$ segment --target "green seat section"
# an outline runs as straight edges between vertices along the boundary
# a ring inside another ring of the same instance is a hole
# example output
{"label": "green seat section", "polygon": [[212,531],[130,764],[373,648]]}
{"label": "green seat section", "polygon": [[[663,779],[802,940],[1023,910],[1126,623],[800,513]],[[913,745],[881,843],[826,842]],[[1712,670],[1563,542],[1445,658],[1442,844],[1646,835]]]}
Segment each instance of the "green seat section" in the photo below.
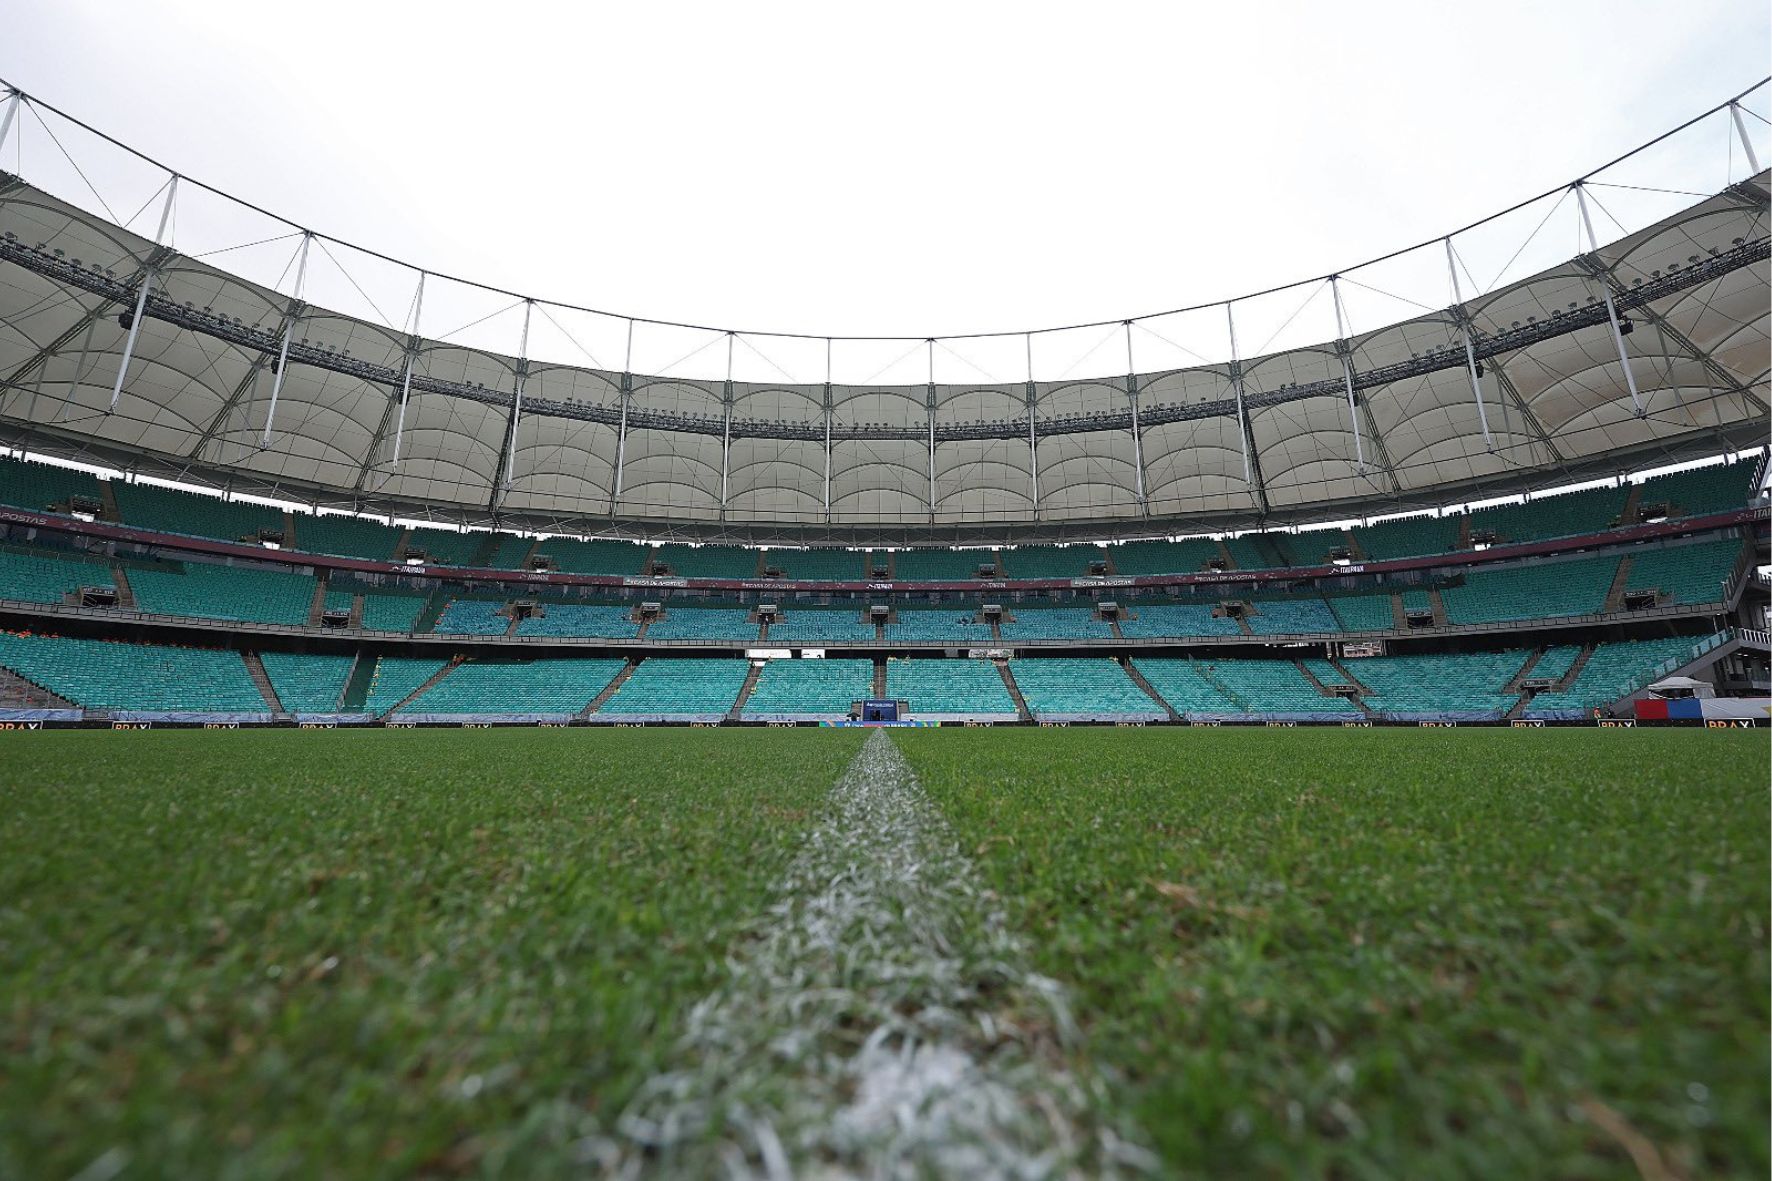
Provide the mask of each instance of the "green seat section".
{"label": "green seat section", "polygon": [[887,625],[886,634],[888,642],[945,642],[957,647],[987,647],[995,642],[990,625],[984,620],[976,606],[958,607],[898,608],[895,620]]}
{"label": "green seat section", "polygon": [[60,603],[71,593],[84,586],[115,587],[115,578],[109,562],[83,555],[34,547],[28,549],[0,548],[0,598],[42,603]]}
{"label": "green seat section", "polygon": [[1533,668],[1531,677],[1557,681],[1566,676],[1583,650],[1580,645],[1558,645],[1547,648]]}
{"label": "green seat section", "polygon": [[413,631],[427,600],[426,596],[417,594],[365,593],[362,626],[366,629],[409,633]]}
{"label": "green seat section", "polygon": [[1227,714],[1244,712],[1238,703],[1228,696],[1221,686],[1207,679],[1201,666],[1189,658],[1152,657],[1137,657],[1131,663],[1168,705],[1180,714]]}
{"label": "green seat section", "polygon": [[1069,546],[1023,546],[1001,552],[1001,559],[1006,576],[1015,579],[1064,579],[1090,576],[1090,564],[1106,562],[1107,551],[1099,545],[1073,545]]}
{"label": "green seat section", "polygon": [[546,602],[540,605],[545,614],[528,616],[519,622],[515,634],[519,636],[571,636],[619,639],[633,639],[638,635],[639,625],[632,620],[633,609],[627,606],[576,604]]}
{"label": "green seat section", "polygon": [[1410,589],[1402,592],[1402,602],[1405,612],[1432,612],[1432,601],[1427,591],[1420,589]]}
{"label": "green seat section", "polygon": [[999,560],[991,549],[969,549],[961,550],[937,548],[900,550],[895,556],[893,577],[895,581],[962,581],[979,579],[978,569],[981,565],[994,564]]}
{"label": "green seat section", "polygon": [[876,629],[871,620],[865,618],[859,605],[822,608],[790,605],[769,627],[768,641],[771,645],[780,644],[816,646],[837,643],[870,643],[876,640]]}
{"label": "green seat section", "polygon": [[1204,679],[1220,687],[1229,698],[1240,703],[1250,713],[1309,714],[1359,716],[1358,708],[1342,698],[1323,695],[1291,661],[1270,659],[1203,659],[1197,661]]}
{"label": "green seat section", "polygon": [[1460,533],[1459,517],[1414,516],[1383,521],[1357,528],[1351,531],[1362,553],[1371,560],[1385,560],[1450,553],[1456,548]]}
{"label": "green seat section", "polygon": [[1651,478],[1643,482],[1639,505],[1667,503],[1675,517],[1690,517],[1744,508],[1752,492],[1750,484],[1758,459],[1750,456],[1730,463],[1709,465]]}
{"label": "green seat section", "polygon": [[533,538],[507,533],[500,533],[489,554],[480,560],[486,569],[523,570],[525,560],[535,543]]}
{"label": "green seat section", "polygon": [[1601,612],[1620,559],[1610,556],[1496,570],[1475,569],[1466,574],[1464,586],[1445,588],[1441,593],[1450,624],[1526,620]]}
{"label": "green seat section", "polygon": [[283,531],[283,512],[277,508],[238,501],[226,501],[214,496],[145,484],[112,481],[112,489],[122,521],[126,524],[159,531],[231,541],[257,541],[260,530]]}
{"label": "green seat section", "polygon": [[1325,687],[1333,687],[1352,684],[1351,680],[1336,667],[1330,660],[1320,657],[1305,657],[1299,662]]}
{"label": "green seat section", "polygon": [[0,663],[31,681],[79,705],[97,709],[177,712],[269,713],[269,709],[237,651],[141,644],[78,638],[0,633]]}
{"label": "green seat section", "polygon": [[1338,633],[1341,629],[1338,620],[1327,604],[1320,597],[1313,596],[1305,598],[1256,598],[1251,601],[1252,609],[1247,617],[1252,633],[1262,635]]}
{"label": "green seat section", "polygon": [[1207,569],[1209,561],[1223,557],[1217,542],[1208,538],[1189,538],[1177,541],[1157,540],[1136,541],[1107,547],[1115,573],[1119,575],[1138,576],[1197,572]]}
{"label": "green seat section", "polygon": [[1011,660],[1008,667],[1030,710],[1037,717],[1044,715],[1148,716],[1158,711],[1149,696],[1132,681],[1125,669],[1112,659],[1098,658],[1035,658]]}
{"label": "green seat section", "polygon": [[1235,619],[1224,616],[1214,616],[1213,611],[1220,604],[1213,602],[1167,604],[1155,603],[1133,603],[1128,605],[1119,622],[1121,633],[1125,638],[1154,639],[1241,634]]}
{"label": "green seat section", "polygon": [[1658,669],[1669,660],[1684,660],[1692,656],[1700,641],[1689,636],[1617,642],[1599,644],[1572,684],[1560,691],[1540,693],[1531,700],[1526,713],[1583,712],[1606,706],[1652,682]]}
{"label": "green seat section", "polygon": [[775,659],[765,663],[743,711],[744,716],[758,718],[796,716],[840,718],[848,714],[853,703],[873,697],[873,662],[869,660],[839,659]]}
{"label": "green seat section", "polygon": [[325,612],[343,611],[347,613],[353,609],[354,594],[351,590],[333,589],[329,587],[324,593],[322,607]]}
{"label": "green seat section", "polygon": [[584,709],[610,683],[626,664],[622,659],[548,658],[523,661],[469,661],[458,665],[400,712],[419,714],[526,714],[573,715]]}
{"label": "green seat section", "polygon": [[1349,631],[1388,630],[1396,626],[1391,596],[1385,593],[1333,595],[1325,599],[1343,629]]}
{"label": "green seat section", "polygon": [[766,554],[765,565],[780,568],[784,577],[791,579],[827,581],[858,581],[867,577],[863,567],[863,556],[859,551],[838,549],[771,549]]}
{"label": "green seat section", "polygon": [[1347,660],[1344,665],[1369,691],[1365,699],[1368,706],[1386,713],[1409,714],[1465,713],[1496,717],[1509,710],[1518,698],[1502,689],[1519,671],[1530,653],[1515,649],[1498,652],[1370,657]]}
{"label": "green seat section", "polygon": [[447,604],[431,630],[435,634],[484,635],[504,635],[510,626],[510,616],[498,613],[506,607],[504,600],[455,599]]}
{"label": "green seat section", "polygon": [[1633,555],[1626,588],[1632,591],[1658,591],[1658,603],[1708,604],[1723,601],[1727,580],[1733,572],[1743,549],[1743,542],[1738,537],[1646,551]]}
{"label": "green seat section", "polygon": [[1094,609],[1089,607],[1037,607],[1023,604],[1014,608],[1014,619],[1003,619],[998,626],[1004,641],[1051,639],[1056,640],[1113,640],[1113,629],[1109,623],[1094,616]]}
{"label": "green seat section", "polygon": [[671,606],[648,626],[647,639],[753,642],[759,638],[760,626],[749,618],[749,612],[742,608],[700,608]]}
{"label": "green seat section", "polygon": [[301,626],[307,623],[315,589],[315,579],[307,574],[190,562],[183,564],[182,571],[153,568],[131,569],[129,580],[139,609],[149,612],[242,622],[258,622]]}
{"label": "green seat section", "polygon": [[1533,499],[1521,504],[1497,505],[1475,510],[1469,515],[1472,532],[1493,531],[1500,543],[1530,542],[1601,532],[1616,525],[1625,503],[1626,489],[1618,487],[1602,487]]}
{"label": "green seat section", "polygon": [[1280,557],[1262,544],[1263,538],[1258,534],[1248,534],[1243,536],[1225,539],[1223,543],[1237,569],[1248,570],[1274,568],[1287,565]]}
{"label": "green seat section", "polygon": [[571,538],[555,537],[543,540],[537,550],[537,556],[550,558],[559,571],[571,573],[614,575],[639,575],[649,552],[649,547],[624,541],[604,540],[583,541]]}
{"label": "green seat section", "polygon": [[91,474],[55,465],[12,459],[0,459],[0,503],[37,511],[48,510],[55,506],[65,507],[70,498],[78,495],[99,499],[101,495],[100,480]]}
{"label": "green seat section", "polygon": [[447,661],[429,658],[384,657],[377,660],[365,702],[366,711],[379,715],[386,713],[446,666]]}
{"label": "green seat section", "polygon": [[481,532],[466,532],[414,527],[407,542],[407,551],[423,550],[426,564],[461,566],[473,566],[476,555],[486,540],[486,534]]}
{"label": "green seat section", "polygon": [[1014,716],[1018,710],[996,666],[988,660],[956,659],[896,659],[887,662],[887,698],[908,701],[911,716],[938,714]]}
{"label": "green seat section", "polygon": [[336,514],[311,515],[294,514],[294,542],[297,549],[305,552],[380,561],[390,561],[403,530],[383,523],[353,516]]}
{"label": "green seat section", "polygon": [[598,717],[688,716],[709,717],[726,714],[732,707],[748,675],[751,663],[739,658],[701,658],[679,659],[656,657],[645,659],[597,712]]}
{"label": "green seat section", "polygon": [[279,700],[286,711],[296,713],[329,713],[338,711],[354,661],[353,657],[345,655],[261,652],[259,656]]}
{"label": "green seat section", "polygon": [[672,544],[660,546],[654,557],[654,569],[665,565],[672,576],[685,577],[735,579],[755,579],[758,575],[757,550],[723,546],[693,546]]}

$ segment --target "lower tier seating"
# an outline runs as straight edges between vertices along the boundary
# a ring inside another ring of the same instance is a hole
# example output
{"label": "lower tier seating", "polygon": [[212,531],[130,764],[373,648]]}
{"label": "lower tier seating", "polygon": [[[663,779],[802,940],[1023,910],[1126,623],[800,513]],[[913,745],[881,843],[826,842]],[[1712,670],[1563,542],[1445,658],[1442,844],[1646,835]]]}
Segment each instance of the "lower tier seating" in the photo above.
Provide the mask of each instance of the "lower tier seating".
{"label": "lower tier seating", "polygon": [[1343,665],[1367,690],[1362,699],[1370,708],[1385,715],[1404,719],[1416,715],[1452,716],[1475,720],[1500,718],[1518,702],[1518,695],[1503,690],[1521,669],[1530,653],[1516,649],[1491,653],[1477,653],[1381,656],[1346,660]]}
{"label": "lower tier seating", "polygon": [[1620,560],[1615,555],[1493,570],[1475,568],[1466,573],[1464,585],[1441,591],[1449,623],[1457,624],[1516,621],[1601,612]]}
{"label": "lower tier seating", "polygon": [[1009,669],[1029,708],[1037,720],[1061,720],[1073,718],[1161,719],[1164,715],[1115,660],[1104,658],[1011,659]]}
{"label": "lower tier seating", "polygon": [[995,663],[985,660],[963,659],[896,659],[887,661],[887,698],[908,701],[911,718],[938,716],[1014,719],[1018,712]]}
{"label": "lower tier seating", "polygon": [[1531,699],[1524,716],[1552,718],[1585,715],[1594,709],[1606,706],[1649,683],[1653,671],[1669,659],[1682,659],[1691,655],[1699,641],[1692,637],[1675,637],[1598,644],[1573,683],[1560,690],[1541,693]]}
{"label": "lower tier seating", "polygon": [[1338,620],[1323,600],[1314,596],[1309,598],[1256,599],[1251,602],[1251,608],[1246,617],[1252,632],[1258,635],[1315,634],[1331,633],[1339,630]]}
{"label": "lower tier seating", "polygon": [[269,707],[253,681],[239,652],[229,649],[206,649],[53,636],[0,633],[0,663],[24,678],[83,707],[98,709],[152,712],[199,712],[269,714]]}
{"label": "lower tier seating", "polygon": [[285,710],[292,713],[330,713],[339,711],[348,680],[356,659],[346,655],[261,652],[260,659],[279,701]]}
{"label": "lower tier seating", "polygon": [[1332,595],[1325,600],[1343,631],[1389,630],[1396,626],[1391,594],[1383,593]]}
{"label": "lower tier seating", "polygon": [[377,661],[365,701],[365,710],[379,716],[385,714],[446,667],[447,662],[442,659],[394,657],[382,656]]}
{"label": "lower tier seating", "polygon": [[405,706],[397,715],[539,715],[564,718],[582,711],[615,677],[627,663],[620,659],[552,658],[522,661],[468,661],[454,667],[434,685]]}
{"label": "lower tier seating", "polygon": [[751,668],[748,661],[734,658],[680,658],[654,657],[643,660],[609,699],[596,712],[597,718],[633,718],[666,717],[714,720],[724,716],[734,704]]}
{"label": "lower tier seating", "polygon": [[1633,555],[1626,588],[1631,591],[1657,591],[1657,604],[1706,604],[1723,601],[1727,581],[1734,570],[1744,546],[1739,537],[1644,551]]}
{"label": "lower tier seating", "polygon": [[873,664],[871,660],[837,659],[775,659],[765,663],[743,711],[745,718],[761,719],[818,717],[823,718],[841,718],[847,715],[854,702],[872,697]]}
{"label": "lower tier seating", "polygon": [[1343,698],[1323,695],[1291,661],[1266,659],[1199,660],[1203,678],[1221,688],[1225,694],[1249,713],[1291,715],[1360,716],[1357,707]]}
{"label": "lower tier seating", "polygon": [[365,593],[362,626],[366,629],[412,633],[427,601],[427,596],[416,594]]}

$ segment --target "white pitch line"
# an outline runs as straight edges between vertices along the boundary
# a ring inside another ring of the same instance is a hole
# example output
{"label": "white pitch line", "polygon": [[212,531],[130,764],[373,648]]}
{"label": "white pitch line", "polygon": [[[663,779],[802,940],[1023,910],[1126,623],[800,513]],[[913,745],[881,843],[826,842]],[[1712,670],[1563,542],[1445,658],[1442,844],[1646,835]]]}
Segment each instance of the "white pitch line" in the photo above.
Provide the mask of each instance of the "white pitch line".
{"label": "white pitch line", "polygon": [[583,1156],[615,1174],[751,1177],[1030,1178],[1139,1174],[1155,1170],[1154,1160],[1111,1118],[1099,1084],[1070,1065],[1075,1032],[1060,986],[1026,968],[1026,952],[890,738],[876,731],[832,791],[831,806],[777,888],[777,901],[732,954],[729,982],[694,1006],[676,1050],[678,1067],[651,1080],[619,1120],[617,1140],[584,1141]]}

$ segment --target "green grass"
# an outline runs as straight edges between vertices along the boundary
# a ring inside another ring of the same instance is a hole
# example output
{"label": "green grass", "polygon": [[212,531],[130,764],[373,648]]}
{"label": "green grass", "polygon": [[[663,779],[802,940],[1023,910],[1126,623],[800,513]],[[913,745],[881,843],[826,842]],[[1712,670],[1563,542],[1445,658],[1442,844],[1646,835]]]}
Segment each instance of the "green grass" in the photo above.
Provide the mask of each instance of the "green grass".
{"label": "green grass", "polygon": [[895,732],[895,737],[1035,946],[1039,968],[1068,984],[1095,1058],[1176,1172],[1196,1176],[1598,1178],[1636,1175],[1621,1138],[1644,1136],[1679,1177],[1766,1176],[1768,1099],[1768,757],[1764,735],[1707,731],[1077,730]]}
{"label": "green grass", "polygon": [[525,1176],[566,1167],[575,1137],[604,1125],[668,1049],[682,1010],[718,982],[736,923],[760,911],[799,834],[862,741],[854,731],[499,731],[42,733],[5,736],[0,788],[0,1177],[69,1177],[107,1153],[133,1177],[370,1175],[471,1172]]}

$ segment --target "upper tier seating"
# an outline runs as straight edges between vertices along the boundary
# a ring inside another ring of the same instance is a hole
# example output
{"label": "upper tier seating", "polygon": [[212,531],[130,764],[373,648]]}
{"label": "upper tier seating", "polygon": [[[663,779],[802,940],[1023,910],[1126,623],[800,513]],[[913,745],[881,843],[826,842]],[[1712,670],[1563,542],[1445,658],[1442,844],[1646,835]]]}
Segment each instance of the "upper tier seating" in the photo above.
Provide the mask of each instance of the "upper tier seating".
{"label": "upper tier seating", "polygon": [[1220,605],[1215,601],[1208,602],[1167,604],[1153,603],[1131,603],[1119,622],[1121,633],[1125,638],[1142,639],[1159,639],[1241,634],[1236,620],[1225,616],[1213,617],[1213,611]]}
{"label": "upper tier seating", "polygon": [[1285,565],[1307,567],[1329,565],[1331,551],[1343,548],[1347,545],[1343,530],[1337,529],[1311,529],[1295,533],[1275,532],[1264,535],[1263,539],[1271,549],[1275,550]]}
{"label": "upper tier seating", "polygon": [[1500,544],[1527,542],[1602,532],[1616,525],[1625,504],[1626,490],[1618,487],[1600,487],[1528,500],[1522,504],[1493,505],[1470,513],[1470,527],[1474,533],[1492,531]]}
{"label": "upper tier seating", "polygon": [[355,660],[352,656],[344,655],[288,653],[267,651],[259,654],[266,673],[283,708],[290,713],[331,713],[338,712]]}
{"label": "upper tier seating", "polygon": [[1457,546],[1460,533],[1460,519],[1456,517],[1415,516],[1384,521],[1351,530],[1358,550],[1371,560],[1385,560],[1451,553]]}
{"label": "upper tier seating", "polygon": [[1017,714],[1016,706],[995,664],[985,660],[959,659],[894,659],[887,662],[887,698],[908,701],[911,718],[925,718],[935,715],[969,717],[1012,718]]}
{"label": "upper tier seating", "polygon": [[1103,547],[1095,545],[1074,545],[1070,546],[1024,546],[1002,551],[1000,557],[1006,577],[1017,579],[1069,579],[1089,576],[1091,563],[1105,562],[1107,554]]}
{"label": "upper tier seating", "polygon": [[669,605],[661,616],[648,625],[647,638],[654,640],[695,640],[741,642],[756,642],[760,633],[759,624],[751,619],[749,611],[743,608],[694,607]]}
{"label": "upper tier seating", "polygon": [[407,540],[406,549],[408,554],[422,549],[427,564],[471,567],[477,565],[476,557],[489,540],[485,532],[463,532],[441,529],[414,527]]}
{"label": "upper tier seating", "polygon": [[283,511],[272,507],[238,501],[225,501],[215,496],[146,484],[112,481],[112,489],[123,523],[145,529],[230,541],[256,542],[261,530],[281,532],[283,528]]}
{"label": "upper tier seating", "polygon": [[61,603],[71,593],[85,586],[114,587],[115,577],[108,561],[71,552],[34,548],[28,549],[0,549],[0,598],[42,603]]}
{"label": "upper tier seating", "polygon": [[653,657],[643,661],[596,713],[596,717],[651,717],[718,718],[730,711],[750,671],[749,661],[735,658],[701,658],[681,659]]}
{"label": "upper tier seating", "polygon": [[1730,463],[1710,465],[1650,478],[1643,482],[1639,505],[1668,503],[1676,517],[1705,515],[1739,509],[1745,506],[1753,491],[1749,485],[1758,462],[1757,457],[1751,455]]}
{"label": "upper tier seating", "polygon": [[[958,550],[937,548],[899,551],[894,555],[893,576],[895,581],[953,581],[976,580],[978,568],[982,565],[998,563],[995,553],[992,549],[972,549]],[[884,556],[876,554],[876,561]]]}
{"label": "upper tier seating", "polygon": [[974,607],[938,607],[924,608],[902,607],[897,610],[895,619],[885,627],[888,642],[944,642],[957,647],[990,647],[994,642],[992,629]]}
{"label": "upper tier seating", "polygon": [[1733,536],[1725,539],[1643,551],[1633,555],[1627,581],[1628,591],[1653,590],[1659,592],[1657,604],[1703,604],[1722,602],[1726,589],[1726,581],[1733,572],[1743,549],[1742,539]]}
{"label": "upper tier seating", "polygon": [[1137,670],[1172,709],[1186,717],[1222,716],[1241,714],[1242,710],[1219,685],[1205,678],[1202,666],[1188,658],[1146,657],[1140,656],[1131,661]]}
{"label": "upper tier seating", "polygon": [[190,562],[184,563],[181,572],[160,568],[133,568],[128,576],[138,608],[142,611],[231,621],[258,622],[301,626],[307,623],[316,585],[312,575]]}
{"label": "upper tier seating", "polygon": [[757,551],[740,547],[712,546],[661,545],[653,558],[655,572],[666,567],[672,576],[727,579],[754,579],[759,576]]}
{"label": "upper tier seating", "polygon": [[485,635],[505,635],[510,625],[509,614],[500,614],[506,607],[504,600],[455,599],[447,604],[432,628],[434,634]]}
{"label": "upper tier seating", "polygon": [[1573,683],[1561,690],[1541,693],[1532,698],[1525,712],[1527,716],[1585,715],[1591,710],[1606,706],[1651,682],[1653,671],[1667,660],[1689,657],[1699,641],[1690,636],[1598,644]]}
{"label": "upper tier seating", "polygon": [[839,659],[777,659],[766,662],[743,711],[743,717],[759,719],[799,717],[842,718],[848,714],[854,702],[872,697],[873,664],[871,660]]}
{"label": "upper tier seating", "polygon": [[770,549],[765,556],[765,565],[780,568],[788,579],[852,582],[865,579],[867,575],[863,568],[863,555],[860,551],[839,549]]}
{"label": "upper tier seating", "polygon": [[1345,631],[1387,630],[1394,628],[1395,620],[1391,594],[1385,593],[1332,594],[1325,600]]}
{"label": "upper tier seating", "polygon": [[101,492],[99,480],[90,474],[54,465],[10,459],[0,459],[0,503],[35,511],[49,510],[54,506],[66,506],[71,497],[78,496],[100,499]]}
{"label": "upper tier seating", "polygon": [[1466,573],[1464,586],[1442,590],[1448,621],[1454,624],[1525,620],[1601,612],[1620,559],[1608,556],[1492,570],[1477,568]]}
{"label": "upper tier seating", "polygon": [[1278,567],[1285,564],[1279,557],[1262,544],[1263,540],[1260,535],[1252,534],[1222,540],[1224,547],[1230,554],[1236,570],[1254,570]]}
{"label": "upper tier seating", "polygon": [[1358,708],[1343,698],[1323,695],[1291,661],[1271,659],[1214,659],[1199,661],[1202,677],[1219,688],[1248,713],[1302,715],[1359,716]]}
{"label": "upper tier seating", "polygon": [[1018,659],[1009,661],[1009,669],[1028,707],[1037,720],[1092,717],[1138,719],[1160,718],[1164,715],[1118,663],[1105,657],[1073,658]]}
{"label": "upper tier seating", "polygon": [[540,607],[546,614],[531,615],[520,621],[514,634],[518,636],[574,636],[632,640],[638,635],[640,625],[632,620],[633,608],[625,606],[543,602]]}
{"label": "upper tier seating", "polygon": [[365,710],[379,716],[388,712],[427,681],[445,668],[447,662],[439,659],[394,657],[382,656],[377,661],[365,701]]}
{"label": "upper tier seating", "polygon": [[485,568],[494,569],[516,570],[524,568],[524,560],[535,543],[535,538],[501,533],[497,542],[481,561]]}
{"label": "upper tier seating", "polygon": [[1529,653],[1518,649],[1491,653],[1404,655],[1362,658],[1344,661],[1344,665],[1369,692],[1363,697],[1368,706],[1387,715],[1452,714],[1491,719],[1501,717],[1517,702],[1517,695],[1504,692],[1504,688],[1522,668]]}
{"label": "upper tier seating", "polygon": [[649,547],[624,541],[608,540],[582,541],[570,538],[555,537],[543,540],[536,551],[536,556],[549,558],[560,572],[601,575],[639,575],[650,552]]}
{"label": "upper tier seating", "polygon": [[1195,573],[1207,569],[1209,561],[1223,557],[1218,543],[1210,538],[1191,538],[1178,541],[1152,540],[1131,542],[1107,547],[1115,575],[1142,576],[1175,573]]}
{"label": "upper tier seating", "polygon": [[403,530],[379,522],[352,516],[335,514],[318,515],[292,514],[294,522],[294,547],[304,552],[358,558],[377,561],[390,561]]}
{"label": "upper tier seating", "polygon": [[1254,599],[1246,617],[1252,632],[1257,635],[1310,634],[1332,633],[1340,630],[1337,619],[1323,600],[1315,596],[1307,598],[1269,599]]}
{"label": "upper tier seating", "polygon": [[398,714],[450,714],[570,716],[582,711],[614,678],[627,663],[620,659],[553,658],[521,661],[468,661],[456,666],[434,685],[403,708]]}
{"label": "upper tier seating", "polygon": [[1005,642],[1049,639],[1110,641],[1114,638],[1112,626],[1106,621],[1096,618],[1092,607],[1042,607],[1024,604],[1016,606],[1013,619],[1005,618],[999,623],[999,632]]}
{"label": "upper tier seating", "polygon": [[237,651],[140,644],[78,638],[0,633],[0,663],[31,682],[87,708],[152,712],[209,712],[263,714],[271,712]]}
{"label": "upper tier seating", "polygon": [[875,642],[877,634],[873,623],[865,618],[858,606],[817,607],[790,605],[769,625],[768,640],[771,645],[781,644],[819,646],[830,644]]}

